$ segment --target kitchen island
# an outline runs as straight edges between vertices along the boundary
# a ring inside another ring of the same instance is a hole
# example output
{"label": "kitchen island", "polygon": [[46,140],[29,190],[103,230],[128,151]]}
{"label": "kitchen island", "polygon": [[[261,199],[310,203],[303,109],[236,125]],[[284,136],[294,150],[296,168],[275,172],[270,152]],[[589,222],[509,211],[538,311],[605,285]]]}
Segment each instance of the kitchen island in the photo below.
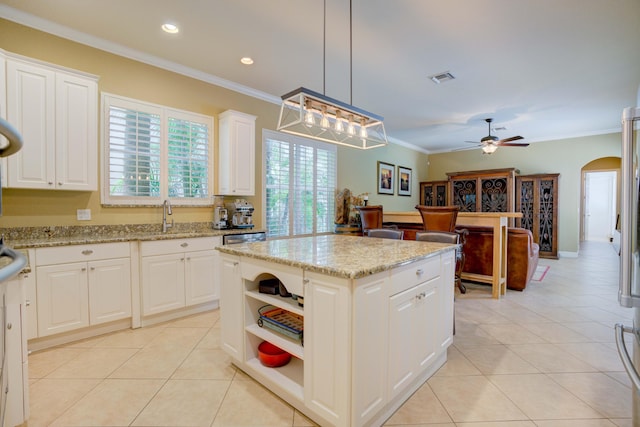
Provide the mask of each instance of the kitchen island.
{"label": "kitchen island", "polygon": [[[398,409],[446,360],[446,350],[452,341],[455,245],[337,235],[328,235],[232,245],[216,247],[221,253],[221,344],[237,366],[321,426],[357,426],[380,425]],[[264,306],[271,306],[302,321],[302,336],[264,326]],[[258,347],[262,341],[268,341],[293,355],[289,364],[276,368],[264,366],[258,359]],[[276,278],[297,299],[260,292],[260,285]]]}

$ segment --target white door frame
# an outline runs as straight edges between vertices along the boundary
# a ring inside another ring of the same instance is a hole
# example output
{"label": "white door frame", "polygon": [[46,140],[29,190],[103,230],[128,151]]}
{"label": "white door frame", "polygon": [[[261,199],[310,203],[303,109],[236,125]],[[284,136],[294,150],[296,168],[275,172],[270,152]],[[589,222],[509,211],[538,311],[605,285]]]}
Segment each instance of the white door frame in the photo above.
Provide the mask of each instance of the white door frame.
{"label": "white door frame", "polygon": [[[619,169],[607,169],[605,170],[590,170],[582,171],[582,186],[581,190],[582,194],[581,201],[580,241],[585,241],[587,237],[587,226],[589,211],[588,213],[587,205],[590,195],[588,194],[589,190],[587,183],[587,175],[600,173],[613,174],[614,178],[613,184],[611,190],[611,201],[609,209],[611,236],[609,236],[611,239],[615,226],[615,217],[617,210],[617,190],[619,175]],[[592,195],[590,196],[602,198],[602,194],[598,195]]]}

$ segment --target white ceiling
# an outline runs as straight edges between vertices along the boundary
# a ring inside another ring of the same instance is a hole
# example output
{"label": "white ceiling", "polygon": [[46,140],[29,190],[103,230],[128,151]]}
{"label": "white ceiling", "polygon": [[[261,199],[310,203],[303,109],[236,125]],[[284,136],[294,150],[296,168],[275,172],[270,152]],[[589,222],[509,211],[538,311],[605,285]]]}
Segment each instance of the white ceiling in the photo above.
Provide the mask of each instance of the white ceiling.
{"label": "white ceiling", "polygon": [[[352,46],[349,50],[349,0],[327,0],[326,33],[323,29],[324,0],[0,0],[0,16],[29,26],[209,80],[276,102],[281,95],[302,86],[383,116],[390,140],[408,143],[433,153],[475,147],[466,140],[478,141],[488,133],[484,118],[494,118],[493,127],[507,127],[491,133],[503,138],[521,134],[529,142],[607,133],[619,131],[622,108],[636,104],[640,79],[640,0],[394,0],[353,0]],[[427,77],[445,71],[451,72],[457,79],[437,85]],[[180,25],[179,35],[170,37],[159,29],[166,20]],[[255,62],[251,67],[240,64],[241,56],[251,56]]]}

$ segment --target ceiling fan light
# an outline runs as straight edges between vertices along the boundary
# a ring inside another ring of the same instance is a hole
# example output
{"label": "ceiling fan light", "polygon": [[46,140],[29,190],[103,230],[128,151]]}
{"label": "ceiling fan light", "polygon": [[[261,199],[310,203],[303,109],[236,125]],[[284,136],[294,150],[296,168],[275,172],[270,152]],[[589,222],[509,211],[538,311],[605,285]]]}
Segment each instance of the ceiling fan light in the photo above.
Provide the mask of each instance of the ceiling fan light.
{"label": "ceiling fan light", "polygon": [[490,143],[489,144],[485,144],[482,146],[482,150],[483,154],[492,154],[497,150],[498,146],[494,144]]}

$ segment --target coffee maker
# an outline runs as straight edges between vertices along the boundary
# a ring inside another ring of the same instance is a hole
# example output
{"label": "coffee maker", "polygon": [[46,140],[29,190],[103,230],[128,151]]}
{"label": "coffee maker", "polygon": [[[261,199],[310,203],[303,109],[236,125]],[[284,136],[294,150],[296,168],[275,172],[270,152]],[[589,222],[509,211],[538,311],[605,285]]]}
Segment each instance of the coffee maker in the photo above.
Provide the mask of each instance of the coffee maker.
{"label": "coffee maker", "polygon": [[221,206],[214,206],[214,212],[213,229],[224,229],[228,228],[228,214],[227,209]]}
{"label": "coffee maker", "polygon": [[252,216],[254,208],[251,204],[244,199],[237,199],[233,202],[226,205],[232,228],[253,228]]}

